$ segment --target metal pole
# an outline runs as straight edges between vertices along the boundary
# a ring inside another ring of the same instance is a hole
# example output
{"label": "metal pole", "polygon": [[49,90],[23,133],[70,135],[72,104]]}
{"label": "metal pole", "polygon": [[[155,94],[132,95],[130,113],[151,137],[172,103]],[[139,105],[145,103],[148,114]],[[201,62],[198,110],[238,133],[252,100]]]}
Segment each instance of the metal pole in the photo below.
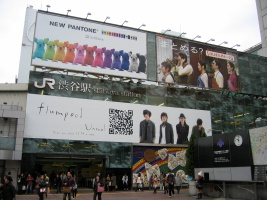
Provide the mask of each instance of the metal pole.
{"label": "metal pole", "polygon": [[226,188],[225,181],[223,181],[223,197],[226,198]]}

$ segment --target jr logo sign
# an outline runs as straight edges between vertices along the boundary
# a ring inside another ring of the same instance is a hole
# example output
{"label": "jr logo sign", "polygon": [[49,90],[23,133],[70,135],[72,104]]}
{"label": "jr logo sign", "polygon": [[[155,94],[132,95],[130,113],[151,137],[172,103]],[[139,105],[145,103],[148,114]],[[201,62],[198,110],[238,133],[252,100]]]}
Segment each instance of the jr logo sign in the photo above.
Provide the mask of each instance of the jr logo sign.
{"label": "jr logo sign", "polygon": [[37,81],[34,82],[34,86],[38,88],[45,88],[46,84],[51,88],[49,89],[54,89],[53,85],[55,84],[55,80],[53,79],[47,78],[43,78],[43,80],[42,85],[38,85]]}

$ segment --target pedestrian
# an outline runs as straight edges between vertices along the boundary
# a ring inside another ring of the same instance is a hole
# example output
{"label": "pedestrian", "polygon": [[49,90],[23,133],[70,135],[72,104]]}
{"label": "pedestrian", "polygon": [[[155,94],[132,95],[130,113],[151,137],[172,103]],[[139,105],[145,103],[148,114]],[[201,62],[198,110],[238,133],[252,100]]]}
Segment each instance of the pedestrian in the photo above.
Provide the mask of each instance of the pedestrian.
{"label": "pedestrian", "polygon": [[2,194],[2,196],[3,200],[15,200],[16,196],[15,197],[16,193],[16,192],[15,188],[12,183],[13,180],[11,176],[7,175],[4,178],[4,185],[0,184],[0,191]]}
{"label": "pedestrian", "polygon": [[39,197],[39,200],[43,200],[44,198],[44,194],[47,194],[47,190],[49,185],[49,180],[45,178],[45,175],[41,175],[36,182],[36,184],[35,188],[37,189],[37,193]]}
{"label": "pedestrian", "polygon": [[116,190],[116,185],[117,187],[116,181],[116,177],[114,173],[113,173],[111,177],[111,190],[114,191]]}
{"label": "pedestrian", "polygon": [[154,175],[153,181],[153,185],[154,191],[153,193],[157,193],[158,180],[157,175]]}
{"label": "pedestrian", "polygon": [[135,191],[136,193],[138,188],[140,191],[140,188],[143,192],[143,179],[141,175],[141,173],[139,173],[137,179],[136,184],[137,182],[137,186]]}
{"label": "pedestrian", "polygon": [[78,182],[78,178],[75,173],[74,176],[75,184],[72,191],[73,195],[73,199],[76,199],[77,193]]}
{"label": "pedestrian", "polygon": [[169,170],[169,173],[167,177],[168,188],[169,192],[169,198],[173,197],[172,196],[172,193],[174,197],[174,185],[175,179],[174,175],[173,175],[171,170]]}
{"label": "pedestrian", "polygon": [[95,179],[93,189],[94,193],[93,200],[96,200],[96,196],[98,196],[98,200],[101,200],[101,195],[104,190],[104,184],[103,184],[101,180],[100,182],[100,177],[97,175]]}
{"label": "pedestrian", "polygon": [[167,194],[168,193],[168,189],[167,176],[164,172],[163,174],[163,186],[164,194]]}
{"label": "pedestrian", "polygon": [[70,172],[67,172],[67,174],[66,178],[64,178],[62,182],[63,188],[63,200],[66,200],[67,195],[68,196],[68,200],[71,200],[71,191],[75,184],[75,181]]}
{"label": "pedestrian", "polygon": [[34,179],[31,175],[32,174],[28,174],[27,178],[26,179],[26,194],[32,194],[33,192],[33,188],[32,190]]}
{"label": "pedestrian", "polygon": [[55,184],[57,191],[56,193],[61,193],[62,181],[59,174],[57,174],[55,180]]}
{"label": "pedestrian", "polygon": [[153,186],[154,180],[153,174],[151,174],[149,180],[149,190],[153,190]]}
{"label": "pedestrian", "polygon": [[20,195],[24,193],[25,193],[26,187],[26,179],[23,173],[22,173],[18,176],[17,181],[18,191],[18,195]]}
{"label": "pedestrian", "polygon": [[176,173],[175,182],[176,188],[177,190],[178,195],[179,193],[181,188],[182,180],[180,173]]}
{"label": "pedestrian", "polygon": [[127,190],[128,192],[128,177],[126,173],[125,174],[122,178],[124,190]]}
{"label": "pedestrian", "polygon": [[161,172],[159,178],[159,182],[160,186],[159,190],[163,190],[164,186],[163,185],[163,172]]}
{"label": "pedestrian", "polygon": [[196,187],[198,190],[198,194],[197,199],[202,199],[203,189],[204,180],[203,177],[202,172],[201,170],[198,174],[198,178],[196,182]]}

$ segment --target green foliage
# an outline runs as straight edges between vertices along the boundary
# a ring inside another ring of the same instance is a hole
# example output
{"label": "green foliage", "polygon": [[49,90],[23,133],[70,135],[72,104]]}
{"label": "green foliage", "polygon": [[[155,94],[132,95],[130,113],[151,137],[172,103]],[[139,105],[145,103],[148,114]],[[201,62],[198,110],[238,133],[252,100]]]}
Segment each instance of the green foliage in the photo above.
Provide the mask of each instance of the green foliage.
{"label": "green foliage", "polygon": [[[194,141],[196,137],[197,136],[193,133],[192,132],[190,139],[188,143],[188,146],[185,157],[186,157],[185,173],[190,176],[194,178],[194,170],[195,166],[194,161]],[[204,131],[201,135],[201,137],[207,137],[206,133]]]}

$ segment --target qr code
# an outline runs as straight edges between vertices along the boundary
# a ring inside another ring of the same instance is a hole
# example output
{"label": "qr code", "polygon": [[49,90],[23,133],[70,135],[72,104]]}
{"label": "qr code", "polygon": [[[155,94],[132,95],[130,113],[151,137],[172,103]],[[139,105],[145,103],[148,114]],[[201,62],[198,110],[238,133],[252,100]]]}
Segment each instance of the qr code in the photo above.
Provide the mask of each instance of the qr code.
{"label": "qr code", "polygon": [[109,111],[109,134],[129,135],[131,135],[133,134],[133,118],[132,120],[133,114],[133,110],[119,110],[110,108]]}

